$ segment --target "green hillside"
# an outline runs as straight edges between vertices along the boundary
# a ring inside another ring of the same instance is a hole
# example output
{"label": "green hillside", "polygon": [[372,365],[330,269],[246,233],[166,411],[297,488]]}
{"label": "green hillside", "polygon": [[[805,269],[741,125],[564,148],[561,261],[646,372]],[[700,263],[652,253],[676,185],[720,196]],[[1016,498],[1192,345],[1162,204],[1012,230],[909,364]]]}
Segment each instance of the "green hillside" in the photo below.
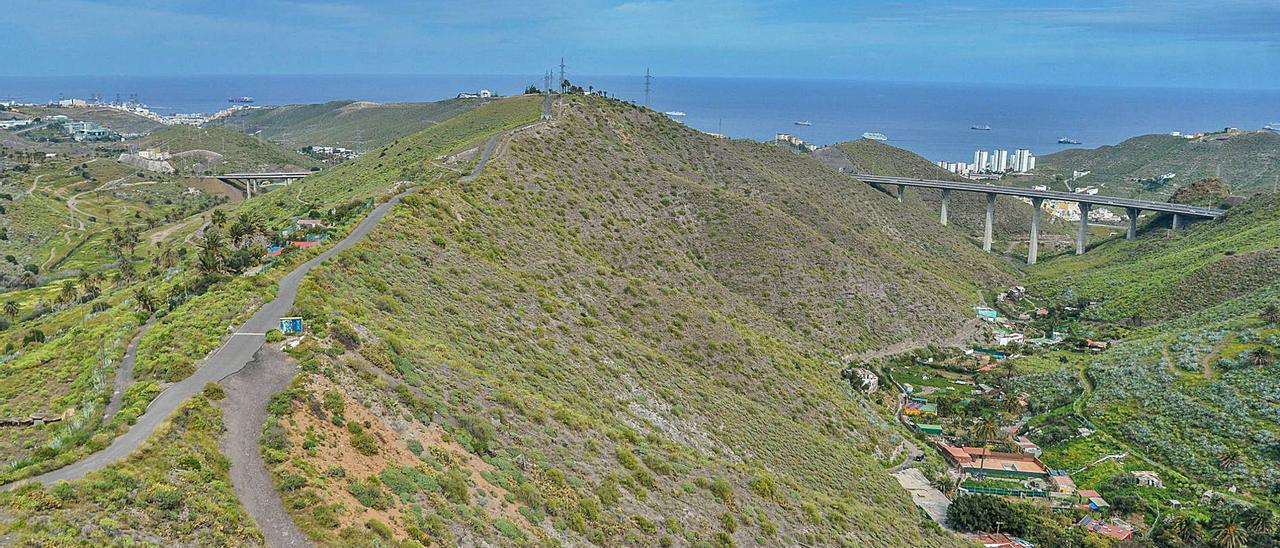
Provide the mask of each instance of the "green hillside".
{"label": "green hillside", "polygon": [[374,149],[489,102],[481,99],[453,99],[428,103],[375,103],[363,101],[336,101],[320,104],[293,105],[245,110],[217,123],[238,128],[250,133],[261,131],[261,135],[295,149],[311,145],[334,146],[364,150]]}
{"label": "green hillside", "polygon": [[1276,420],[1275,394],[1280,390],[1274,356],[1280,355],[1280,310],[1271,316],[1263,311],[1280,303],[1280,196],[1258,196],[1233,209],[1220,221],[1194,224],[1184,233],[1152,228],[1134,241],[1110,240],[1080,257],[1058,257],[1033,267],[1029,287],[1038,294],[1055,296],[1060,303],[1096,301],[1085,309],[1085,317],[1095,325],[1124,325],[1129,333],[1121,343],[1099,357],[1089,359],[1085,372],[1090,383],[1081,407],[1093,422],[1175,473],[1221,490],[1235,485],[1245,499],[1274,501],[1280,482],[1274,471],[1280,468],[1280,424]]}
{"label": "green hillside", "polygon": [[53,115],[64,115],[73,120],[95,122],[117,133],[124,134],[138,134],[152,131],[164,127],[161,123],[135,114],[105,107],[50,107],[33,106],[29,107],[19,107],[15,110],[33,117],[43,117]]}
{"label": "green hillside", "polygon": [[[973,182],[945,170],[913,152],[873,140],[859,139],[838,144],[834,147],[852,164],[845,170],[886,176],[911,177],[952,181]],[[993,226],[993,250],[1023,256],[1029,236],[1031,209],[1030,205],[1014,198],[1002,197],[997,201],[995,222]],[[948,212],[949,224],[961,228],[980,244],[985,225],[986,196],[980,194],[958,192],[951,195]],[[1065,222],[1044,222],[1041,227],[1042,245],[1050,249],[1056,244],[1066,244],[1073,228]],[[940,211],[941,191],[920,189],[907,189],[908,200],[919,200],[931,210]],[[890,192],[896,192],[895,188],[886,188]]]}
{"label": "green hillside", "polygon": [[[1039,157],[1035,176],[1019,178],[1020,184],[1050,184],[1054,190],[1064,190],[1062,181],[1071,177],[1073,171],[1092,171],[1073,186],[1100,185],[1106,194],[1157,200],[1165,200],[1178,186],[1208,177],[1221,177],[1235,193],[1246,195],[1261,191],[1274,191],[1280,176],[1280,132],[1257,131],[1231,135],[1216,134],[1200,139],[1190,139],[1160,134],[1135,137],[1114,146],[1106,146],[1093,149],[1071,149]],[[1160,185],[1141,183],[1136,179],[1153,179],[1173,172],[1177,176],[1170,182]]]}
{"label": "green hillside", "polygon": [[244,171],[261,171],[281,169],[306,169],[320,166],[319,162],[301,153],[288,149],[262,138],[224,127],[202,128],[180,125],[166,127],[148,135],[136,144],[141,149],[152,149],[170,154],[168,161],[179,173],[224,173]]}
{"label": "green hillside", "polygon": [[[956,540],[921,525],[912,501],[883,470],[898,439],[887,413],[848,393],[830,359],[904,340],[926,341],[948,336],[970,315],[977,286],[1011,280],[1008,274],[961,236],[938,229],[932,214],[846,180],[820,163],[769,145],[711,138],[648,111],[618,102],[567,98],[554,124],[518,133],[476,181],[444,180],[429,184],[373,233],[368,243],[321,267],[301,291],[297,310],[311,325],[326,326],[333,343],[305,354],[314,371],[331,371],[343,391],[393,423],[409,416],[441,425],[456,441],[497,468],[482,478],[513,493],[522,533],[538,539],[541,523],[565,543],[646,544],[664,536],[679,543],[909,545],[955,544]],[[291,438],[310,430],[307,408],[329,389],[326,377],[315,375],[304,381],[292,419],[279,421]],[[289,451],[301,464],[284,464],[276,474],[320,485],[325,456]],[[312,495],[285,495],[304,527],[331,536],[311,515]],[[416,518],[393,512],[392,529],[407,531]],[[449,450],[447,440],[416,446],[425,455]],[[452,525],[457,514],[434,504],[430,511]],[[315,425],[317,440],[334,435]],[[341,499],[318,492],[320,504]]]}

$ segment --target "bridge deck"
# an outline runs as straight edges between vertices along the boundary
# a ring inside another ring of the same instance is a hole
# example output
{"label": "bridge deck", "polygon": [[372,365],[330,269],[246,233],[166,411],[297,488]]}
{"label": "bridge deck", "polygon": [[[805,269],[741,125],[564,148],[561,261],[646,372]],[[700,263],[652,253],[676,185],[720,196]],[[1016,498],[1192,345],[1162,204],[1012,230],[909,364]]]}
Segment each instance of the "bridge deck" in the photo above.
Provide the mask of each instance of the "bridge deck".
{"label": "bridge deck", "polygon": [[1216,218],[1226,213],[1222,209],[1143,200],[1045,190],[1038,190],[1009,186],[884,176],[864,174],[850,174],[855,178],[868,183],[899,185],[1007,195],[1029,198],[1039,198],[1106,206],[1172,213],[1195,217]]}
{"label": "bridge deck", "polygon": [[298,178],[305,177],[314,173],[309,171],[302,171],[300,172],[273,172],[251,173],[232,173],[217,175],[213,176],[222,179],[258,179],[281,178]]}

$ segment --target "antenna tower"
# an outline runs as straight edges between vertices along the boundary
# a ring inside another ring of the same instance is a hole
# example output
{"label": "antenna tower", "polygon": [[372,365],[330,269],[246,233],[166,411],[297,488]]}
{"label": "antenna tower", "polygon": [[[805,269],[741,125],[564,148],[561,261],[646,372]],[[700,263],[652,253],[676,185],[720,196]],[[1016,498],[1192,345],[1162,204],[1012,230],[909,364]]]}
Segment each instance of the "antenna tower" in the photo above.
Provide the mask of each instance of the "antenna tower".
{"label": "antenna tower", "polygon": [[646,71],[644,83],[645,104],[646,108],[650,106],[650,98],[652,86],[652,77],[650,71],[648,67],[646,67]]}

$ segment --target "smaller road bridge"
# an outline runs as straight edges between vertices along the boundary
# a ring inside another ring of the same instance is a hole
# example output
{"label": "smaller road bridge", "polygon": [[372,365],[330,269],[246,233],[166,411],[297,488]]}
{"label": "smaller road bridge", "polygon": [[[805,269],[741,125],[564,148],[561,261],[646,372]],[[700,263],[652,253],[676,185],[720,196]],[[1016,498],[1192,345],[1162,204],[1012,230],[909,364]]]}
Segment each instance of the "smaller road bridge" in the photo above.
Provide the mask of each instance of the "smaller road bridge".
{"label": "smaller road bridge", "polygon": [[1087,245],[1089,209],[1095,205],[1126,209],[1128,220],[1126,239],[1134,239],[1137,229],[1137,220],[1141,211],[1152,211],[1172,214],[1172,229],[1179,229],[1184,223],[1184,218],[1216,219],[1226,212],[1221,209],[1180,204],[1104,196],[986,184],[872,175],[868,174],[850,174],[855,178],[867,183],[879,185],[896,185],[898,201],[902,201],[906,186],[941,189],[942,194],[940,218],[943,225],[947,224],[949,199],[951,191],[986,193],[987,199],[983,249],[989,252],[991,248],[995,201],[998,194],[1030,199],[1033,209],[1027,264],[1036,264],[1038,249],[1038,236],[1042,205],[1045,200],[1077,202],[1081,213],[1076,244],[1076,254],[1083,254]]}
{"label": "smaller road bridge", "polygon": [[245,173],[233,173],[218,175],[214,177],[236,187],[244,192],[246,198],[252,197],[262,183],[275,182],[283,182],[286,186],[313,173],[309,171],[279,171],[277,172]]}

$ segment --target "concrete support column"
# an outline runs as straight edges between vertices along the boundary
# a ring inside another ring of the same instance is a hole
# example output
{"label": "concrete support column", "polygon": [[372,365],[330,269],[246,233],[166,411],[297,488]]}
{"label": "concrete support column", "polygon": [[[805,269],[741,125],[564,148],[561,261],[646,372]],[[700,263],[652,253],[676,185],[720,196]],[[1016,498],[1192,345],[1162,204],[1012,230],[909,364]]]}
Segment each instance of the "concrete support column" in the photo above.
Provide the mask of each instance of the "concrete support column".
{"label": "concrete support column", "polygon": [[1036,264],[1038,252],[1038,236],[1041,214],[1041,208],[1044,198],[1031,198],[1033,207],[1031,228],[1027,262],[1028,266]]}
{"label": "concrete support column", "polygon": [[1084,254],[1087,245],[1088,231],[1088,215],[1090,211],[1091,203],[1078,203],[1081,217],[1079,222],[1076,246],[1076,254],[1080,255]]}
{"label": "concrete support column", "polygon": [[996,198],[996,194],[988,193],[987,198],[983,245],[983,251],[990,252],[992,247],[993,231],[994,215]]}
{"label": "concrete support column", "polygon": [[904,185],[897,185],[897,192],[896,192],[898,203],[902,203],[904,199],[904,195],[906,186]]}
{"label": "concrete support column", "polygon": [[1140,212],[1140,210],[1136,208],[1127,208],[1128,224],[1128,229],[1126,235],[1126,239],[1131,240],[1136,237],[1137,223]]}
{"label": "concrete support column", "polygon": [[1182,228],[1182,222],[1181,215],[1177,213],[1174,213],[1172,219],[1172,229],[1176,230]]}
{"label": "concrete support column", "polygon": [[940,222],[945,227],[948,223],[948,208],[950,193],[950,189],[942,189],[940,215]]}

